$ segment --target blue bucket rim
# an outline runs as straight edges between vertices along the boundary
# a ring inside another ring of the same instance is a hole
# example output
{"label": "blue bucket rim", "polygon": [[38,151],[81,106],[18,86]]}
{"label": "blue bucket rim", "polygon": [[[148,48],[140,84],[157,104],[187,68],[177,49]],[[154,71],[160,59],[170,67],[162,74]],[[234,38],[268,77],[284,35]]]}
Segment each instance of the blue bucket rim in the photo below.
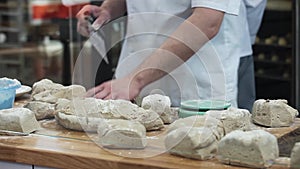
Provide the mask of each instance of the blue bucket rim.
{"label": "blue bucket rim", "polygon": [[[1,91],[6,90],[15,90],[21,87],[21,83],[16,79],[12,79],[5,77],[1,78],[0,79],[0,89]],[[6,83],[8,84],[1,84],[3,83],[7,82]],[[3,85],[5,86],[2,86]]]}

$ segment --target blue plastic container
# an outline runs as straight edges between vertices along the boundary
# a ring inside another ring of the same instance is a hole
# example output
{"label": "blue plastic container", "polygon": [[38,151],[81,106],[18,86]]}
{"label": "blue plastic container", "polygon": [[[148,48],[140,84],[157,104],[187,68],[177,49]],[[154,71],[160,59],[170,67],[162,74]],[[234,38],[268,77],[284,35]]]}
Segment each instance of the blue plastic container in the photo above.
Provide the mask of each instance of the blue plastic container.
{"label": "blue plastic container", "polygon": [[14,79],[10,79],[5,77],[4,78],[0,78],[0,110],[3,109],[5,109],[12,108],[14,103],[16,92],[16,88],[17,90],[20,86],[21,88],[21,84],[18,80]]}

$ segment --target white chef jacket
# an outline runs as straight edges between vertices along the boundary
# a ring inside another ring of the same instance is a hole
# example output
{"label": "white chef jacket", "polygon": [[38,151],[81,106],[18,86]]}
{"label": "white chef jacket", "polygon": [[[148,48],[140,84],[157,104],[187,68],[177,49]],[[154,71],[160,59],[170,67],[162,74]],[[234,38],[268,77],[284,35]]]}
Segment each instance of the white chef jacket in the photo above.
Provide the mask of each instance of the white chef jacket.
{"label": "white chef jacket", "polygon": [[245,2],[246,7],[247,11],[247,17],[249,28],[250,35],[252,44],[254,44],[257,32],[258,32],[261,22],[263,16],[264,10],[266,6],[267,0],[244,0]]}
{"label": "white chef jacket", "polygon": [[231,102],[232,106],[236,106],[237,88],[237,72],[239,61],[241,55],[251,54],[251,46],[248,32],[247,22],[245,17],[246,11],[243,0],[127,0],[127,5],[128,19],[126,36],[119,61],[116,71],[116,78],[120,78],[126,76],[138,66],[145,59],[166,40],[167,37],[187,18],[192,14],[192,8],[197,7],[204,7],[219,10],[225,12],[225,14],[219,33],[202,47],[199,51],[183,64],[164,77],[148,85],[142,90],[141,95],[144,96],[153,93],[161,93],[170,96],[173,106],[179,106],[181,101],[193,99],[201,99],[224,100]]}

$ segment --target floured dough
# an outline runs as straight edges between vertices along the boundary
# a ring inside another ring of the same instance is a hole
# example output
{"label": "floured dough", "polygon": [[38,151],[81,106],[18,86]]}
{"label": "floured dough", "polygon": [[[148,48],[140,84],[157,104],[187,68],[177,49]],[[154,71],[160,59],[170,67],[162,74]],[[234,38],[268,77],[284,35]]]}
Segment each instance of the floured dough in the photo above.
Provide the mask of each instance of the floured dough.
{"label": "floured dough", "polygon": [[207,114],[207,115],[215,118],[220,120],[223,124],[225,133],[225,135],[235,130],[241,130],[245,131],[250,130],[252,126],[251,119],[251,115],[248,110],[244,109],[239,109],[232,107],[228,108],[230,109],[224,110],[211,110],[205,113]]}
{"label": "floured dough", "polygon": [[107,118],[111,118],[116,117],[108,113],[104,113],[103,110],[107,103],[108,102],[100,99],[90,98],[79,98],[77,99],[72,100],[64,99],[59,99],[57,100],[55,108],[56,112],[62,112],[66,114],[70,114],[80,116],[88,117]]}
{"label": "floured dough", "polygon": [[61,125],[66,128],[69,129],[73,130],[82,131],[84,130],[82,126],[85,125],[87,125],[87,118],[85,117],[79,117],[75,115],[67,114],[61,112],[57,112],[55,116],[56,121]]}
{"label": "floured dough", "polygon": [[72,85],[64,87],[62,89],[55,93],[53,95],[58,98],[63,98],[67,99],[72,100],[73,98],[82,97],[85,95],[86,91],[86,90],[83,86],[77,85]]}
{"label": "floured dough", "polygon": [[169,124],[173,122],[174,122],[174,120],[178,119],[178,109],[176,108],[171,108],[171,101],[169,97],[158,94],[152,94],[154,95],[149,95],[143,98],[141,105],[141,107],[145,109],[149,109],[159,114],[161,119],[162,119],[165,124]]}
{"label": "floured dough", "polygon": [[184,157],[202,160],[204,160],[212,158],[216,154],[218,145],[218,142],[211,129],[210,128],[202,127],[181,127],[168,133],[168,134],[165,140],[165,145],[171,154],[179,155]]}
{"label": "floured dough", "polygon": [[46,90],[34,95],[32,93],[32,99],[36,101],[39,101],[51,103],[56,103],[59,98],[63,98],[71,100],[74,98],[80,97],[84,96],[85,92],[86,92],[84,87],[77,85],[70,85],[72,86],[62,87],[58,89],[60,90],[54,89],[52,89]]}
{"label": "floured dough", "polygon": [[231,132],[221,139],[218,146],[218,154],[217,158],[222,162],[227,164],[257,168],[261,168],[270,167],[275,159],[279,157],[279,150],[276,137],[266,131],[260,130],[245,131],[237,130]]}
{"label": "floured dough", "polygon": [[30,133],[39,129],[40,127],[35,117],[35,114],[30,110],[26,108],[10,108],[12,109],[8,109],[0,110],[0,129],[2,130],[6,130],[19,132]]}
{"label": "floured dough", "polygon": [[56,103],[55,108],[56,113],[55,118],[58,123],[64,127],[68,129],[82,131],[96,132],[98,128],[99,123],[102,122],[102,118],[107,117],[106,114],[102,115],[101,112],[101,108],[103,105],[105,101],[98,99],[93,98],[77,99],[73,100],[63,99],[60,98]]}
{"label": "floured dough", "polygon": [[111,114],[120,116],[121,119],[134,120],[138,121],[139,122],[144,125],[147,130],[147,131],[156,130],[163,128],[163,121],[162,121],[157,113],[151,110],[146,110],[134,104],[129,101],[123,100],[109,100],[107,105],[103,108],[103,113],[108,113],[110,112]]}
{"label": "floured dough", "polygon": [[50,103],[43,102],[37,101],[32,101],[28,103],[23,107],[26,108],[27,108],[34,112],[36,119],[38,120],[50,118],[54,118],[55,111],[54,108],[55,105]]}
{"label": "floured dough", "polygon": [[159,130],[165,127],[162,125],[164,124],[157,113],[151,110],[145,110],[142,108],[137,109],[139,110],[137,114],[132,118],[127,118],[125,119],[131,120],[135,120],[139,122],[144,125],[147,131],[158,130]]}
{"label": "floured dough", "polygon": [[62,112],[66,114],[73,114],[71,111],[70,113],[71,109],[71,101],[67,99],[61,98],[59,98],[56,103],[55,106],[55,111],[58,112]]}
{"label": "floured dough", "polygon": [[63,89],[63,85],[56,83],[55,83],[48,79],[43,79],[33,84],[32,90],[32,94],[31,95],[33,96],[40,93],[45,91],[48,90],[55,90],[57,91],[61,89],[62,87]]}
{"label": "floured dough", "polygon": [[[102,118],[111,119],[118,119],[135,120],[139,122],[145,126],[148,132],[149,131],[154,130],[158,130],[164,127],[162,121],[157,113],[152,111],[153,110],[146,110],[134,104],[129,101],[123,100],[109,100],[107,101],[102,101],[101,105],[97,107],[98,112],[100,112]],[[91,110],[92,105],[87,108]],[[80,104],[75,104],[78,105]]]}
{"label": "floured dough", "polygon": [[287,104],[287,100],[270,100],[258,99],[260,100],[256,100],[253,106],[252,115],[252,119],[254,123],[265,126],[272,127],[282,127],[289,126],[294,123],[296,116],[298,115],[298,111]]}
{"label": "floured dough", "polygon": [[86,91],[84,87],[79,85],[74,85],[66,86],[60,85],[62,84],[55,83],[48,79],[44,79],[40,81],[33,84],[32,94],[31,95],[31,99],[35,101],[40,101],[55,104],[59,98],[63,98],[71,100],[71,99],[84,96],[84,95]]}
{"label": "floured dough", "polygon": [[80,131],[96,132],[98,128],[98,126],[103,120],[104,119],[91,117],[86,117],[69,114],[65,114],[60,112],[58,112],[55,116],[56,121],[61,125],[66,128],[68,129]]}
{"label": "floured dough", "polygon": [[[154,111],[152,109],[146,110],[134,104],[129,101],[121,100],[103,100],[92,98],[84,98],[82,97],[86,92],[84,87],[79,85],[64,86],[53,82],[47,79],[43,79],[33,85],[33,91],[31,97],[33,101],[37,101],[46,103],[55,104],[55,112],[60,113],[56,117],[57,121],[62,125],[69,128],[78,130],[82,130],[77,124],[77,122],[81,122],[85,125],[89,125],[84,123],[87,120],[81,120],[81,118],[93,118],[116,119],[120,119],[135,120],[141,123],[146,127],[147,131],[158,130],[164,127],[163,122],[159,115]],[[162,117],[166,122],[171,123],[178,117],[177,108],[170,108],[171,103],[169,97],[164,97],[169,101],[166,105],[167,109],[163,111],[165,112],[160,111],[159,106],[161,109],[163,105],[157,105],[156,107],[162,115]],[[77,116],[80,120],[74,120]],[[68,115],[70,116],[64,116],[63,114]],[[59,118],[64,117],[63,120]],[[70,118],[69,121],[65,119]],[[88,126],[85,128],[89,128]]]}
{"label": "floured dough", "polygon": [[39,120],[47,118],[53,118],[56,111],[57,113],[58,111],[63,112],[66,114],[70,113],[71,109],[71,107],[66,105],[70,105],[70,100],[78,98],[80,98],[84,95],[86,91],[84,87],[79,85],[74,85],[66,86],[60,85],[62,84],[55,83],[48,79],[44,79],[42,80],[37,82],[33,84],[33,87],[31,97],[31,101],[26,105],[24,106],[32,110],[35,114],[37,119]]}
{"label": "floured dough", "polygon": [[145,109],[151,109],[159,114],[160,114],[166,110],[164,109],[171,107],[171,102],[169,97],[168,96],[164,96],[159,94],[152,94],[154,95],[149,95],[143,98],[142,103],[142,107]]}
{"label": "floured dough", "polygon": [[173,107],[169,107],[171,108],[167,108],[164,112],[160,114],[160,118],[163,120],[164,124],[170,124],[174,122],[175,120],[179,119],[179,108]]}
{"label": "floured dough", "polygon": [[[119,119],[134,120],[139,122],[145,126],[148,131],[153,130],[157,130],[163,128],[163,123],[158,114],[150,110],[146,110],[134,104],[129,101],[121,100],[108,100],[106,101],[98,99],[92,98],[84,98],[82,99],[77,99],[70,101],[63,99],[59,99],[56,105],[56,111],[62,113],[75,116],[82,117],[104,118],[107,119]],[[64,122],[63,120],[59,120],[58,119],[59,123]],[[57,119],[62,116],[56,116]],[[63,124],[62,124],[64,126],[68,126]]]}
{"label": "floured dough", "polygon": [[32,100],[35,101],[39,101],[48,103],[55,104],[58,98],[53,95],[54,93],[55,92],[50,90],[46,90],[44,91],[34,95],[31,95]]}
{"label": "floured dough", "polygon": [[168,133],[179,128],[186,127],[204,127],[211,128],[217,140],[219,140],[225,135],[223,123],[220,120],[210,116],[204,115],[195,116],[190,116],[185,118],[181,118],[169,125],[168,129]]}
{"label": "floured dough", "polygon": [[300,167],[300,142],[299,142],[295,143],[295,144],[292,150],[291,155],[290,167],[293,169],[299,169]]}
{"label": "floured dough", "polygon": [[110,114],[109,116],[113,118],[116,118],[133,120],[138,118],[139,114],[145,112],[145,110],[141,109],[141,108],[134,104],[129,101],[125,100],[108,100],[104,106],[102,107],[101,112],[104,114]]}
{"label": "floured dough", "polygon": [[138,122],[136,121],[132,121],[120,119],[111,119],[109,120],[104,120],[100,124],[97,131],[99,139],[100,144],[105,147],[112,148],[123,148],[138,149],[145,148],[147,142],[146,141],[146,130],[144,126]]}

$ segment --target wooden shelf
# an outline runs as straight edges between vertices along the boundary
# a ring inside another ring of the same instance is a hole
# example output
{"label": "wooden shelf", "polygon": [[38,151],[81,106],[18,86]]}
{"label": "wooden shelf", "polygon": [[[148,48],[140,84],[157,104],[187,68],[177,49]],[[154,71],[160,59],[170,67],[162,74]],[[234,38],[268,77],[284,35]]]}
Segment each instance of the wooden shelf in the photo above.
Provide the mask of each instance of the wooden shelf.
{"label": "wooden shelf", "polygon": [[[6,33],[7,39],[5,42],[1,44],[0,53],[1,60],[0,61],[1,66],[4,65],[10,64],[16,65],[17,72],[20,72],[16,76],[22,77],[23,75],[25,64],[23,52],[27,52],[28,49],[22,47],[23,41],[23,36],[26,34],[24,25],[25,3],[28,1],[20,0],[6,0],[0,2],[0,21],[1,23],[0,28],[0,32]],[[9,56],[9,59],[3,57],[6,57]]]}
{"label": "wooden shelf", "polygon": [[259,47],[264,48],[275,49],[273,48],[280,49],[278,48],[287,49],[292,49],[292,45],[288,44],[289,45],[284,45],[272,44],[258,43],[257,43],[253,45],[255,46],[253,47]]}
{"label": "wooden shelf", "polygon": [[0,11],[0,15],[13,16],[19,16],[20,14],[19,15],[18,11]]}
{"label": "wooden shelf", "polygon": [[269,75],[265,74],[265,75],[258,74],[256,73],[255,77],[258,78],[266,79],[280,81],[289,82],[292,80],[290,78],[286,78],[273,75]]}
{"label": "wooden shelf", "polygon": [[20,28],[12,27],[0,27],[0,32],[16,32],[16,33],[21,31]]}
{"label": "wooden shelf", "polygon": [[0,49],[0,57],[5,55],[5,56],[9,55],[22,54],[34,53],[38,53],[39,51],[37,46],[21,46],[23,47],[16,48],[12,48]]}
{"label": "wooden shelf", "polygon": [[290,0],[268,0],[266,8],[268,10],[283,11],[291,11],[292,9],[292,1]]}
{"label": "wooden shelf", "polygon": [[275,61],[268,60],[266,59],[262,60],[255,58],[254,57],[254,61],[259,64],[259,63],[266,64],[272,64],[276,65],[289,66],[291,65],[291,63],[287,63],[287,62],[281,60]]}

